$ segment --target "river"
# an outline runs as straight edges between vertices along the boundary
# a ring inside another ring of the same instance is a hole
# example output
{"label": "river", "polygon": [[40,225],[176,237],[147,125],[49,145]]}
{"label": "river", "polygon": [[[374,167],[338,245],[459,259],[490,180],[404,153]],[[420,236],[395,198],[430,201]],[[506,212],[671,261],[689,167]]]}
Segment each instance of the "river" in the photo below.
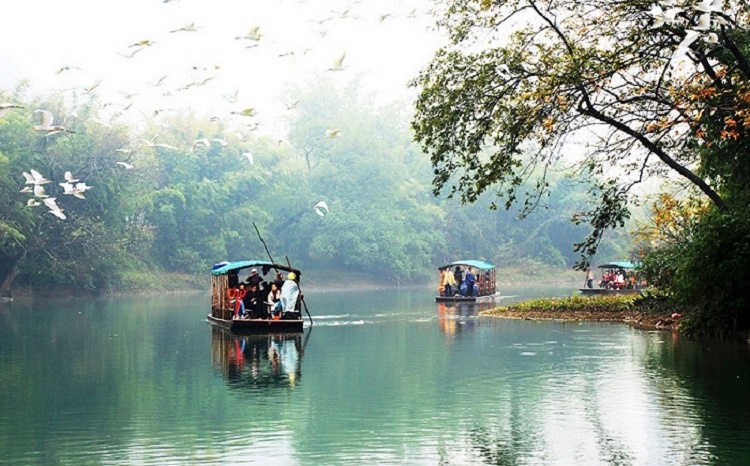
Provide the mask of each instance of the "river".
{"label": "river", "polygon": [[[373,291],[309,292],[305,298],[315,323],[299,335],[236,336],[210,326],[205,320],[210,301],[208,295],[17,301],[0,304],[0,464],[19,465],[52,464],[124,464],[435,465],[575,465],[713,465],[746,464],[750,455],[750,351],[745,347],[710,341],[694,341],[665,332],[637,330],[623,324],[542,322],[478,317],[471,307],[437,306],[429,290],[377,290]],[[505,302],[541,296],[569,295],[573,290],[557,288],[505,289]]]}

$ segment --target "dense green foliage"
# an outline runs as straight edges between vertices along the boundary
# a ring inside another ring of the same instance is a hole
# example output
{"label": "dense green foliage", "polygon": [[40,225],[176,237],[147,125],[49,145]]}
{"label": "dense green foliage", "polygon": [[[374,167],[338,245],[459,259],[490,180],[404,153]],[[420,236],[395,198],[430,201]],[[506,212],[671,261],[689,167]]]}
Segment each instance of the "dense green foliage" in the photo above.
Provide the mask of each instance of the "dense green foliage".
{"label": "dense green foliage", "polygon": [[[573,142],[586,147],[577,159],[578,173],[594,183],[594,203],[572,217],[589,226],[588,237],[576,245],[581,254],[579,267],[585,267],[599,247],[603,232],[624,225],[638,199],[631,188],[647,179],[679,181],[683,197],[706,201],[704,208],[667,242],[653,241],[643,250],[645,276],[676,304],[689,310],[685,328],[694,333],[725,336],[750,327],[746,271],[750,269],[746,213],[750,198],[750,165],[746,156],[750,137],[750,33],[750,8],[746,3],[676,1],[606,0],[584,1],[536,0],[490,1],[462,0],[447,3],[442,22],[452,41],[437,53],[414,83],[422,88],[412,124],[417,140],[432,158],[435,192],[446,190],[471,203],[489,189],[498,189],[508,208],[520,203],[524,212],[532,210],[549,189],[547,167],[568,153]],[[534,190],[528,191],[528,173],[542,172]]]}
{"label": "dense green foliage", "polygon": [[[216,261],[267,257],[253,225],[258,227],[275,261],[291,261],[300,268],[360,273],[391,284],[432,279],[436,265],[461,258],[480,258],[503,266],[570,267],[575,258],[571,245],[582,229],[568,221],[572,211],[587,203],[585,188],[558,174],[551,183],[548,208],[518,223],[519,212],[490,211],[494,198],[487,193],[474,206],[431,196],[430,163],[413,142],[402,105],[377,106],[352,87],[338,91],[324,81],[315,88],[299,91],[300,104],[286,123],[289,135],[283,140],[236,128],[186,110],[156,119],[142,130],[114,120],[105,126],[91,119],[103,109],[95,100],[83,108],[73,107],[60,96],[42,100],[26,99],[23,86],[0,100],[24,105],[0,118],[0,251],[3,277],[17,277],[15,285],[35,289],[68,288],[77,292],[103,292],[149,286],[151,270],[203,276]],[[20,192],[26,185],[22,172],[35,169],[52,182],[44,186],[68,217],[63,220],[49,214],[46,206],[26,207],[33,194]],[[50,109],[71,132],[45,136],[31,128],[35,109]],[[92,187],[82,199],[63,194],[60,184],[66,170]],[[627,254],[627,237],[610,241],[612,258]],[[315,215],[314,205],[325,200],[331,212],[324,216]],[[338,137],[325,137],[327,129],[339,129]],[[133,164],[131,170],[118,162]]]}

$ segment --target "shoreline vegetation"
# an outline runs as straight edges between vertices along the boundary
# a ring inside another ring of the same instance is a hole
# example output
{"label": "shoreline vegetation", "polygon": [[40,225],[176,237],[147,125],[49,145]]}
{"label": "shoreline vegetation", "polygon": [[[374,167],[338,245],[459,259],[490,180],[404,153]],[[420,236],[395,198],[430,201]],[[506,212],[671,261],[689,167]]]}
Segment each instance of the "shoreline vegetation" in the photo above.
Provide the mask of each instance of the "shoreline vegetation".
{"label": "shoreline vegetation", "polygon": [[618,322],[628,324],[638,329],[649,330],[661,330],[678,331],[681,315],[673,310],[665,307],[662,299],[646,295],[626,295],[624,296],[597,296],[593,297],[573,296],[565,298],[542,298],[499,307],[480,312],[480,315],[527,320],[549,320],[571,322]]}
{"label": "shoreline vegetation", "polygon": [[[12,288],[12,296],[20,298],[59,296],[111,296],[201,292],[210,290],[209,271],[202,275],[146,270],[135,272],[128,272],[124,274],[121,287],[106,289],[94,289],[75,283],[60,287],[40,286],[38,282],[17,281]],[[340,269],[321,269],[307,268],[303,267],[302,281],[304,289],[311,290],[338,291],[352,289],[386,289],[434,287],[437,279],[437,273],[418,279],[403,279],[359,271]],[[526,284],[544,285],[549,284],[569,284],[573,286],[582,285],[583,279],[582,272],[533,264],[531,265],[498,269],[498,279],[497,284],[500,289],[507,286]]]}

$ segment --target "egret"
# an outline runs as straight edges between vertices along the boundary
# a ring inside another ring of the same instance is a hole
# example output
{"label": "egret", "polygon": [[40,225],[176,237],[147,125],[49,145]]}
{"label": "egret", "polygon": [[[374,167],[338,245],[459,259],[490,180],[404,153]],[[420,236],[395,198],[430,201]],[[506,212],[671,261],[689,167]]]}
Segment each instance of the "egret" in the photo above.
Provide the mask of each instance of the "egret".
{"label": "egret", "polygon": [[246,40],[259,41],[261,37],[261,33],[259,31],[260,26],[256,26],[252,28],[251,28],[249,32],[245,35],[236,37],[237,40]]}
{"label": "egret", "polygon": [[4,103],[0,103],[0,118],[6,115],[7,114],[15,108],[24,108],[20,105],[6,102]]}
{"label": "egret", "polygon": [[32,178],[32,183],[36,185],[48,184],[52,181],[48,180],[42,176],[39,172],[33,169],[30,170],[30,175]]}
{"label": "egret", "polygon": [[329,209],[327,203],[324,201],[320,201],[314,206],[314,210],[316,214],[322,217],[329,213]]}
{"label": "egret", "polygon": [[21,193],[33,193],[33,190],[31,186],[26,186],[19,191]]}
{"label": "egret", "polygon": [[170,33],[183,32],[197,32],[198,28],[200,27],[196,26],[194,22],[174,30],[171,30]]}
{"label": "egret", "polygon": [[710,29],[711,25],[711,14],[709,13],[704,13],[699,16],[698,24],[695,28],[696,31],[706,31]]}
{"label": "egret", "polygon": [[685,36],[679,45],[675,53],[677,53],[688,49],[692,43],[700,37],[700,32],[693,30],[688,29]]}
{"label": "egret", "polygon": [[79,179],[74,178],[71,171],[66,171],[64,174],[64,179],[65,179],[67,183],[71,183],[71,184],[79,181]]}
{"label": "egret", "polygon": [[27,200],[26,206],[31,207],[35,207],[41,205],[41,203],[37,201],[33,198],[31,198]]}
{"label": "egret", "polygon": [[134,166],[133,165],[126,162],[118,161],[120,162],[116,162],[116,164],[120,165],[126,169],[129,170],[134,168]]}
{"label": "egret", "polygon": [[345,51],[340,57],[336,59],[331,68],[328,68],[329,71],[340,71],[344,69],[343,64],[346,55]]}
{"label": "egret", "polygon": [[43,200],[43,201],[46,206],[51,210],[60,210],[60,209],[56,202],[56,198],[53,197],[49,197]]}
{"label": "egret", "polygon": [[339,136],[340,136],[340,129],[327,129],[325,133],[325,138],[335,138]]}
{"label": "egret", "polygon": [[63,182],[65,183],[59,183],[59,184],[64,190],[63,194],[66,195],[71,195],[73,194],[75,190],[74,185],[68,182]]}
{"label": "egret", "polygon": [[192,145],[191,150],[195,149],[198,146],[209,147],[211,144],[207,138],[200,138],[202,139],[195,140]]}
{"label": "egret", "polygon": [[40,198],[44,198],[48,197],[43,186],[39,185],[34,185],[33,190],[34,196]]}
{"label": "egret", "polygon": [[254,165],[254,158],[253,154],[249,152],[246,152],[242,154],[242,157],[246,158],[251,165]]}
{"label": "egret", "polygon": [[68,130],[63,126],[57,125],[53,126],[52,123],[53,123],[54,117],[52,113],[46,110],[37,109],[34,113],[42,113],[42,119],[39,125],[33,125],[32,128],[37,131],[44,132],[46,136],[52,135],[63,131],[73,133],[75,132]]}
{"label": "egret", "polygon": [[50,213],[63,220],[64,220],[67,218],[61,209],[57,208],[59,209],[53,209],[49,210],[49,214]]}

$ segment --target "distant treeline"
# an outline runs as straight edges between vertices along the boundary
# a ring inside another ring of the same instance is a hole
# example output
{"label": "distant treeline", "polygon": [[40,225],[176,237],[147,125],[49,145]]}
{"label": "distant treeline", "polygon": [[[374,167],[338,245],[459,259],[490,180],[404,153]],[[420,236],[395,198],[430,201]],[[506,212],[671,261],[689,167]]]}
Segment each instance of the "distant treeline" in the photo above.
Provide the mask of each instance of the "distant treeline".
{"label": "distant treeline", "polygon": [[[471,205],[433,195],[431,161],[413,144],[404,103],[376,107],[353,88],[333,90],[324,82],[317,88],[299,93],[299,104],[283,123],[288,129],[283,140],[251,130],[254,126],[235,127],[189,110],[151,118],[143,129],[122,122],[115,116],[104,121],[105,105],[94,99],[86,105],[72,106],[62,94],[30,100],[23,85],[12,92],[0,93],[0,100],[20,105],[0,118],[0,284],[6,290],[14,280],[32,288],[63,287],[82,292],[105,292],[136,285],[152,271],[205,275],[214,262],[267,257],[254,228],[256,223],[276,261],[290,260],[299,268],[351,270],[392,282],[430,277],[438,264],[461,258],[477,258],[507,267],[530,261],[554,267],[570,267],[578,257],[572,245],[586,235],[586,227],[570,223],[573,213],[587,207],[589,187],[568,181],[564,174],[552,175],[551,194],[534,214],[520,221],[517,211],[493,210],[494,196],[487,194]],[[600,256],[612,259],[627,257],[630,239],[621,234],[610,236],[600,249]],[[66,130],[50,135],[33,128],[37,109],[48,110]],[[76,196],[72,191],[77,182],[92,187]],[[35,181],[22,174],[33,170],[43,178]],[[329,211],[313,209],[319,201],[326,201]],[[51,197],[64,218],[52,213]]]}

